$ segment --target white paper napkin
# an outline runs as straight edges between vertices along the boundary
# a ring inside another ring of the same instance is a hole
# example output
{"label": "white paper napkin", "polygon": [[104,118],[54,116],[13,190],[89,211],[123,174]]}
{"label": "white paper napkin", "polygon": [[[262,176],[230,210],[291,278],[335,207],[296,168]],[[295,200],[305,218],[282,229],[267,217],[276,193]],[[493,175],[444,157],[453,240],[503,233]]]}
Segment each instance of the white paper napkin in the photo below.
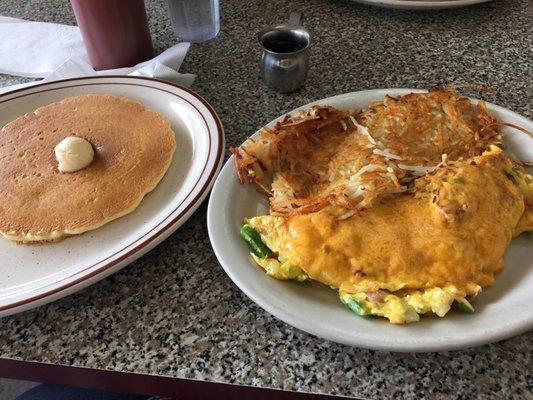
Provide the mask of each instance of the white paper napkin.
{"label": "white paper napkin", "polygon": [[[168,49],[151,60],[140,63],[132,67],[101,71],[95,71],[90,64],[82,40],[79,27],[48,23],[27,21],[18,19],[0,16],[0,73],[35,78],[42,78],[47,81],[77,77],[101,75],[131,75],[151,77],[166,80],[186,86],[190,86],[193,82],[196,75],[179,73],[178,70],[189,48],[190,43],[180,43]],[[0,88],[0,93],[17,88],[31,85],[43,81],[39,81]]]}

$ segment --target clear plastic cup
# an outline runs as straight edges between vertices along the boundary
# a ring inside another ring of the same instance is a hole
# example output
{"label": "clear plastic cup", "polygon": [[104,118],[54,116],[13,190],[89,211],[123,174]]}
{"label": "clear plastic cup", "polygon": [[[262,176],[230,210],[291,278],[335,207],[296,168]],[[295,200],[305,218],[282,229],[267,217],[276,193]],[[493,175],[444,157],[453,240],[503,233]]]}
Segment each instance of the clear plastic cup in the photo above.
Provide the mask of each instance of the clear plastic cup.
{"label": "clear plastic cup", "polygon": [[169,12],[174,32],[181,40],[191,42],[204,42],[214,38],[218,35],[220,28],[219,0],[168,0]]}

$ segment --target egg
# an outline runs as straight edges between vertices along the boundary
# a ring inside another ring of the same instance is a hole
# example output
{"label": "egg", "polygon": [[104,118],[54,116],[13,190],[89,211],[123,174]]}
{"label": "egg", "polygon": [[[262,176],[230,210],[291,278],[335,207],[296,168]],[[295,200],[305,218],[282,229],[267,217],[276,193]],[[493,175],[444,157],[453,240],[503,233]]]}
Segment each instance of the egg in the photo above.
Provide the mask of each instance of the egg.
{"label": "egg", "polygon": [[448,313],[454,301],[465,311],[470,312],[474,310],[467,299],[475,297],[483,287],[493,284],[496,275],[503,267],[503,255],[519,225],[522,230],[532,229],[530,204],[533,193],[530,176],[513,165],[497,147],[468,162],[460,162],[418,179],[410,192],[398,194],[348,218],[343,217],[347,210],[332,205],[314,213],[290,216],[259,216],[245,221],[256,230],[273,253],[265,259],[254,257],[255,261],[273,277],[280,279],[315,280],[339,291],[341,302],[360,315],[373,315],[388,318],[391,323],[404,323],[418,321],[421,314],[432,313],[442,318]]}

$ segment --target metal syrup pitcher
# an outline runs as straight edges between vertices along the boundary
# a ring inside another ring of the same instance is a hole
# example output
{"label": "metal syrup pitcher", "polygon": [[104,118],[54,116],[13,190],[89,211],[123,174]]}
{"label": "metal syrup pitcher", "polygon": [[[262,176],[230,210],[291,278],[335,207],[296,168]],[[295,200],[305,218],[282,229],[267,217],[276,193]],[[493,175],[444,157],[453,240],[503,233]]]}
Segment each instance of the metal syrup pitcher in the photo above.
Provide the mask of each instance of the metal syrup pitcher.
{"label": "metal syrup pitcher", "polygon": [[302,87],[307,77],[307,73],[309,68],[309,50],[311,43],[311,33],[301,25],[302,21],[302,13],[291,13],[288,24],[279,25],[274,27],[268,27],[264,29],[259,33],[258,38],[259,42],[263,49],[261,60],[261,76],[266,85],[281,93],[287,93],[292,92]]}

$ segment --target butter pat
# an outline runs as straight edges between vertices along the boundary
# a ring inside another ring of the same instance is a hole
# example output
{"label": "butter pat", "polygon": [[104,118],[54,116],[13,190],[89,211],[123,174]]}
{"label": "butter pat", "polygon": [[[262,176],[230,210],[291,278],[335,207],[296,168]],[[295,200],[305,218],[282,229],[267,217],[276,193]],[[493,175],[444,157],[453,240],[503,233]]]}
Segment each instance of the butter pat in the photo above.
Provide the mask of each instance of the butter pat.
{"label": "butter pat", "polygon": [[58,164],[58,168],[60,172],[74,172],[82,169],[88,166],[92,161],[94,157],[94,151],[92,145],[85,139],[75,136],[68,136],[56,145],[54,149],[55,154]]}

